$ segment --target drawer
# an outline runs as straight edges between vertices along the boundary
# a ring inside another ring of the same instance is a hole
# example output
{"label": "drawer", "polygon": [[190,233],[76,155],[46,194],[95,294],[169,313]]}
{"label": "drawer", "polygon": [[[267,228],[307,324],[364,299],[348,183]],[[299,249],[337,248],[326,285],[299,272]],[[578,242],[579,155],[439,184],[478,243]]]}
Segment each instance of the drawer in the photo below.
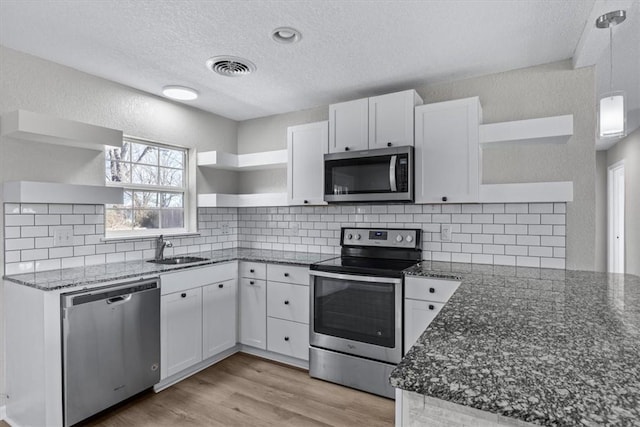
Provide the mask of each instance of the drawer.
{"label": "drawer", "polygon": [[268,282],[267,287],[267,315],[276,318],[309,324],[309,286],[275,282]]}
{"label": "drawer", "polygon": [[289,283],[294,283],[309,286],[309,269],[306,267],[298,267],[289,265],[273,264],[267,264],[267,281],[273,281]]}
{"label": "drawer", "polygon": [[309,344],[309,325],[268,317],[267,320],[267,350],[304,360],[308,360]]}
{"label": "drawer", "polygon": [[266,266],[264,263],[246,262],[241,262],[239,267],[240,277],[252,278],[256,279],[265,280],[266,278]]}
{"label": "drawer", "polygon": [[221,282],[236,278],[237,262],[229,262],[220,264],[210,265],[203,267],[195,267],[178,270],[179,271],[160,274],[161,294],[164,295],[185,290],[203,286],[209,284]]}
{"label": "drawer", "polygon": [[460,284],[460,282],[456,280],[430,278],[410,276],[405,278],[405,298],[411,299],[440,302],[447,302],[456,290]]}

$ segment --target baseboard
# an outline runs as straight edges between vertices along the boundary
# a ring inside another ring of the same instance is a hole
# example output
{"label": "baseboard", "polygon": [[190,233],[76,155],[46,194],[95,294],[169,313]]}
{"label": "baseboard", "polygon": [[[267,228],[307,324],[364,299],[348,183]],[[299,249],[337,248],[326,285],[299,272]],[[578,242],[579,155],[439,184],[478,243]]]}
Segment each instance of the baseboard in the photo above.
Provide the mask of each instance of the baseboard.
{"label": "baseboard", "polygon": [[309,363],[308,361],[272,352],[245,345],[240,345],[240,350],[241,352],[256,356],[273,361],[303,369],[304,370],[309,370]]}
{"label": "baseboard", "polygon": [[0,406],[0,421],[5,420],[6,418],[6,405],[2,405],[4,406]]}

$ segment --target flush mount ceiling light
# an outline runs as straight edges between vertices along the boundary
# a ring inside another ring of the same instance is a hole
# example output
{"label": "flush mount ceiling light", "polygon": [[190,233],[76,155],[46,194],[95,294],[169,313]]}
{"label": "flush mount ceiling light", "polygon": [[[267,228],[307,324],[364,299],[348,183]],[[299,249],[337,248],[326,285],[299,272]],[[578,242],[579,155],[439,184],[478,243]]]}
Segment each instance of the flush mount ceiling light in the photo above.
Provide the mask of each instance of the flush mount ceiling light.
{"label": "flush mount ceiling light", "polygon": [[226,56],[216,56],[208,59],[206,62],[207,67],[212,71],[220,75],[228,77],[239,77],[244,76],[256,71],[257,67],[250,61],[246,59],[233,56],[224,55]]}
{"label": "flush mount ceiling light", "polygon": [[292,44],[300,41],[302,37],[300,32],[294,28],[288,27],[280,27],[273,30],[271,35],[273,39],[277,42],[285,44]]}
{"label": "flush mount ceiling light", "polygon": [[613,77],[613,59],[612,36],[613,27],[623,22],[627,16],[625,10],[618,10],[600,16],[596,21],[596,28],[609,28],[610,70],[610,83],[609,92],[601,95],[598,105],[599,138],[619,138],[626,135],[626,116],[624,96],[624,91],[613,91],[613,87],[612,83]]}
{"label": "flush mount ceiling light", "polygon": [[194,100],[198,98],[198,92],[194,89],[182,86],[173,85],[169,85],[164,87],[162,91],[163,95],[169,98],[177,100],[185,101]]}

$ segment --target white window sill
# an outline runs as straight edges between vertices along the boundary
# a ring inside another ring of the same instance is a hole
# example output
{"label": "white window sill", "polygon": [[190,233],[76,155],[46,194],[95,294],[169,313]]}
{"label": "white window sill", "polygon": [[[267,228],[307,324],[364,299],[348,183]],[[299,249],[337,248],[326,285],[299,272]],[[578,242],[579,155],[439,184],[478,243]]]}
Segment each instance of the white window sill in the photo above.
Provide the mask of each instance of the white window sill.
{"label": "white window sill", "polygon": [[134,234],[114,234],[106,235],[100,239],[103,242],[126,240],[154,239],[158,238],[161,234],[165,238],[175,237],[179,237],[200,236],[200,232],[190,232],[186,231],[176,232],[169,232],[154,233]]}

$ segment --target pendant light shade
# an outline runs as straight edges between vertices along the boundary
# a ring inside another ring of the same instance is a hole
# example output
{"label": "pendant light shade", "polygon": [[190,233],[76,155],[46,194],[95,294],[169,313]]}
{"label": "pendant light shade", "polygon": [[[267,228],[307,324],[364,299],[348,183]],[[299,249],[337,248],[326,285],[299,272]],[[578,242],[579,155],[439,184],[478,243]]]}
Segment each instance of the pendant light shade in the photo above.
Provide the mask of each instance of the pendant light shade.
{"label": "pendant light shade", "polygon": [[619,10],[600,16],[596,21],[596,27],[609,29],[610,69],[609,79],[610,81],[610,91],[602,95],[599,100],[598,107],[598,134],[600,138],[618,138],[626,136],[626,119],[625,96],[624,91],[613,91],[613,58],[612,31],[614,26],[624,22],[627,13],[623,10]]}

